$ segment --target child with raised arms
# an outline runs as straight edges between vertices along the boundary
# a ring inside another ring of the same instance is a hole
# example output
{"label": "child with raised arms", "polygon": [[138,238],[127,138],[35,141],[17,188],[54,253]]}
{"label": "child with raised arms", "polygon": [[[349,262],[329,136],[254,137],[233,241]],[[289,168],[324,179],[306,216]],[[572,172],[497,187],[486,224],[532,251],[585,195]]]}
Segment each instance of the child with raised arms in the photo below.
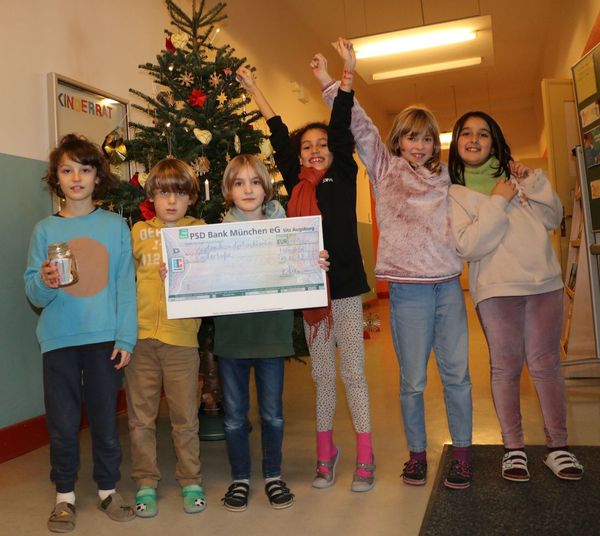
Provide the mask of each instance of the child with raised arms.
{"label": "child with raised arms", "polygon": [[453,184],[449,191],[452,202],[452,225],[459,254],[469,262],[469,289],[487,339],[490,355],[492,396],[501,428],[505,451],[502,461],[502,477],[510,481],[525,482],[530,479],[520,413],[520,382],[523,366],[526,362],[541,405],[548,450],[544,462],[559,479],[578,480],[583,477],[583,468],[567,445],[566,401],[563,377],[560,368],[560,342],[563,308],[563,287],[561,270],[550,240],[549,231],[560,226],[563,213],[560,199],[541,170],[532,170],[513,160],[509,146],[498,123],[486,113],[474,110],[463,115],[454,126],[449,158],[450,174]]}
{"label": "child with raised arms", "polygon": [[[117,398],[122,385],[123,368],[128,364],[136,341],[137,327],[134,276],[129,229],[122,217],[97,207],[94,202],[115,180],[99,148],[83,137],[69,133],[50,154],[48,170],[44,178],[52,192],[63,201],[57,213],[38,222],[32,233],[24,278],[26,295],[33,305],[42,309],[36,332],[42,353],[45,410],[50,443],[51,478],[56,488],[56,503],[47,524],[51,532],[66,532],[74,530],[76,521],[75,486],[80,460],[78,436],[84,399],[90,426],[92,443],[93,477],[98,486],[99,508],[115,521],[129,521],[136,515],[115,489],[120,477],[121,451],[116,420]],[[72,276],[70,284],[61,279],[57,266],[48,260],[48,246],[66,242],[77,262],[77,277]]]}
{"label": "child with raised arms", "polygon": [[[427,379],[427,366],[430,354],[433,349],[441,378],[452,445],[452,460],[444,483],[448,488],[461,489],[471,484],[470,448],[472,436],[472,409],[471,384],[468,366],[468,335],[464,297],[459,281],[462,263],[456,252],[450,221],[448,190],[450,182],[446,167],[440,160],[441,148],[438,125],[432,113],[421,106],[410,106],[397,114],[385,144],[381,139],[378,130],[357,101],[344,94],[345,106],[352,107],[351,127],[359,155],[367,168],[375,197],[379,236],[376,277],[389,283],[390,318],[393,341],[400,368],[401,408],[410,458],[404,465],[403,482],[410,485],[424,485],[427,473],[425,411],[423,394]],[[339,101],[338,85],[328,74],[325,59],[321,57],[314,74],[321,84],[326,102],[330,104],[336,94]],[[341,84],[352,82],[355,55],[351,42],[340,38],[337,43],[337,50],[347,66]]]}
{"label": "child with raised arms", "polygon": [[198,199],[198,180],[191,166],[179,159],[167,158],[157,163],[150,171],[144,186],[147,197],[152,201],[156,216],[150,220],[137,222],[131,230],[136,275],[139,333],[131,364],[125,371],[132,464],[132,476],[138,488],[136,495],[136,514],[140,517],[152,517],[158,514],[157,489],[161,476],[157,458],[156,427],[162,388],[168,404],[172,438],[176,456],[176,478],[182,490],[183,509],[187,513],[197,513],[206,509],[206,498],[201,483],[201,466],[199,456],[198,385],[199,357],[197,336],[201,320],[197,318],[167,319],[163,275],[164,267],[161,250],[161,228],[204,224],[204,221],[186,215],[187,210]]}
{"label": "child with raised arms", "polygon": [[[276,115],[257,85],[250,71],[241,67],[237,72],[240,82],[253,98],[270,128],[276,163],[283,177],[286,188],[291,195],[288,210],[288,216],[322,215],[324,243],[330,255],[331,267],[328,279],[331,302],[327,307],[303,311],[304,327],[311,359],[312,375],[316,388],[317,468],[312,484],[316,489],[328,488],[335,483],[340,451],[333,440],[333,427],[336,404],[336,347],[340,355],[340,371],[356,435],[356,463],[351,486],[353,492],[368,492],[374,485],[375,468],[372,443],[369,395],[364,366],[363,316],[361,295],[369,290],[358,241],[356,210],[356,180],[358,168],[353,158],[354,142],[349,128],[351,108],[335,103],[329,125],[322,123],[310,123],[290,134],[280,116]],[[339,93],[351,95],[351,87],[343,84]],[[313,69],[317,59],[313,57]]]}

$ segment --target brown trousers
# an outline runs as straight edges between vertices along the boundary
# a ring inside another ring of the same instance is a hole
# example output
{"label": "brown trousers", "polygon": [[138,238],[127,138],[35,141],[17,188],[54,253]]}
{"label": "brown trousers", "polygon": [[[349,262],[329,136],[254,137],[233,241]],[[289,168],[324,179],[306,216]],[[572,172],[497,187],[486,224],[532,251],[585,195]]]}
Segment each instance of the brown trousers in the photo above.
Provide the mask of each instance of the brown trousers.
{"label": "brown trousers", "polygon": [[129,430],[131,443],[132,475],[138,486],[149,486],[156,487],[161,476],[157,460],[156,435],[156,425],[161,395],[161,387],[164,387],[165,396],[168,403],[172,432],[172,436],[176,457],[176,477],[181,487],[201,482],[201,466],[199,457],[198,416],[198,380],[199,356],[197,348],[169,345],[155,339],[142,339],[137,342],[130,364],[125,369]]}

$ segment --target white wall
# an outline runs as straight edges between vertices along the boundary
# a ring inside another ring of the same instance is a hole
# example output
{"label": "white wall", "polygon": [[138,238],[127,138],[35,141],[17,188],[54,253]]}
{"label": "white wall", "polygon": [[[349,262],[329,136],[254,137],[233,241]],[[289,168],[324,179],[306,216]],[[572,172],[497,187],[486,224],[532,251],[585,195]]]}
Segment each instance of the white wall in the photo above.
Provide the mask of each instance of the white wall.
{"label": "white wall", "polygon": [[128,90],[132,87],[151,92],[150,78],[137,68],[138,64],[151,60],[164,44],[163,30],[168,24],[167,12],[161,0],[105,0],[101,2],[70,0],[23,0],[16,2],[2,0],[2,19],[0,35],[0,70],[3,74],[2,100],[0,100],[0,115],[2,122],[0,133],[0,153],[45,160],[50,149],[48,122],[46,76],[47,72],[55,72],[117,95],[129,100]]}

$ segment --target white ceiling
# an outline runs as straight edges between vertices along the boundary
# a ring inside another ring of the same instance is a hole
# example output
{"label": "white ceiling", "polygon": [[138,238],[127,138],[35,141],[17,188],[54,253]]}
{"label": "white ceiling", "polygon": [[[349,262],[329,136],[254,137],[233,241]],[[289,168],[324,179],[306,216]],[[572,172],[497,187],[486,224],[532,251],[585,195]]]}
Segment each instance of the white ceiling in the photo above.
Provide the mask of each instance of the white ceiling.
{"label": "white ceiling", "polygon": [[[496,114],[526,110],[533,113],[535,97],[540,93],[540,66],[546,39],[550,39],[560,22],[560,12],[571,4],[566,0],[285,0],[280,0],[293,13],[292,18],[311,28],[321,43],[332,43],[339,35],[351,38],[372,34],[443,22],[460,18],[491,15],[493,36],[493,65],[485,65],[382,82],[370,85],[368,89],[388,114],[395,114],[406,106],[416,102],[425,104],[434,111],[443,130],[450,129],[457,117],[467,110],[480,109]],[[330,48],[322,51],[332,58],[336,53]]]}

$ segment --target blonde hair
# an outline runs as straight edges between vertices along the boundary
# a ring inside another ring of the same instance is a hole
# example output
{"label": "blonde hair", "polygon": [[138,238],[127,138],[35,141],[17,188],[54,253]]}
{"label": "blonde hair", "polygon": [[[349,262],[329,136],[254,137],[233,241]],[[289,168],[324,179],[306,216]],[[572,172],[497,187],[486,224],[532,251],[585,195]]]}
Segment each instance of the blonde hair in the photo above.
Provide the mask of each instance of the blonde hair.
{"label": "blonde hair", "polygon": [[192,204],[197,201],[199,194],[199,186],[197,177],[192,167],[184,161],[173,158],[165,158],[154,165],[150,171],[144,187],[145,192],[148,198],[152,198],[157,191],[162,191],[179,193],[180,192],[187,194],[190,198]]}
{"label": "blonde hair", "polygon": [[248,167],[252,169],[261,182],[265,195],[263,206],[272,199],[274,195],[274,191],[270,175],[266,167],[256,156],[248,154],[242,154],[233,158],[229,163],[225,169],[221,186],[222,192],[227,208],[233,207],[233,200],[231,192],[233,183],[241,169]]}
{"label": "blonde hair", "polygon": [[386,146],[393,155],[401,156],[400,142],[403,137],[412,133],[419,134],[424,133],[432,136],[434,144],[432,157],[425,163],[425,167],[432,173],[439,174],[441,170],[441,146],[438,123],[431,111],[424,107],[415,105],[407,107],[396,116],[386,141]]}

